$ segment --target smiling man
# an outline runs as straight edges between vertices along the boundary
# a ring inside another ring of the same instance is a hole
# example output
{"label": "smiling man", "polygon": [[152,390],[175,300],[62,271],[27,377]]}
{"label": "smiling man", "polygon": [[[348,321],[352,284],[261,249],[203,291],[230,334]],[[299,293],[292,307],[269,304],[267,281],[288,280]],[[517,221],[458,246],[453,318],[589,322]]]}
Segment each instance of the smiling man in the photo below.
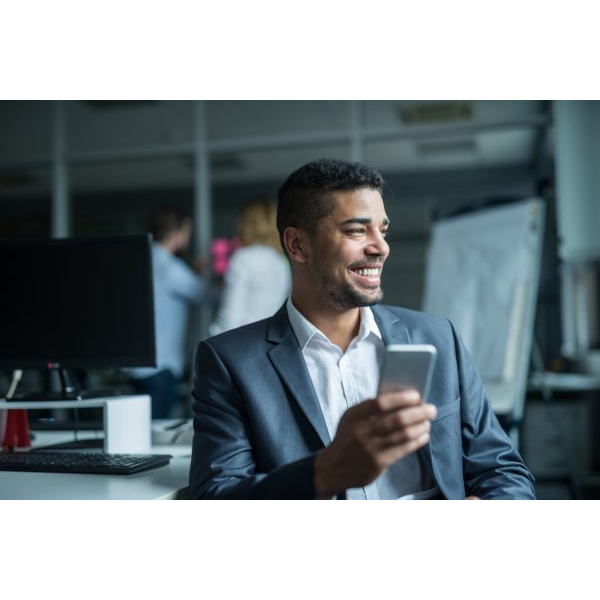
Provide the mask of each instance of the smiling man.
{"label": "smiling man", "polygon": [[[533,479],[494,416],[479,377],[451,323],[442,318],[379,304],[383,297],[381,280],[389,248],[386,239],[389,223],[382,197],[384,182],[379,173],[363,164],[324,159],[306,165],[290,175],[279,191],[278,230],[292,269],[292,291],[289,300],[274,316],[201,342],[196,352],[194,391],[194,439],[189,489],[193,498],[345,498],[349,499],[508,498],[534,498]],[[439,352],[427,404],[413,391],[377,394],[379,370],[387,344],[433,344]]]}

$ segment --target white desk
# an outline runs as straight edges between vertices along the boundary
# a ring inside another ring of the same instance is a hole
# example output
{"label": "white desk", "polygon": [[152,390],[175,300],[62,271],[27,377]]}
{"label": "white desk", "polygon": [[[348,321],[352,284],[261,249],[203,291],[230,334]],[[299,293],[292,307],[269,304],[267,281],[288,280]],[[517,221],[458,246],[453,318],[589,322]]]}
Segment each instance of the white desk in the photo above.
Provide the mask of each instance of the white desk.
{"label": "white desk", "polygon": [[[101,500],[183,499],[187,497],[187,492],[191,447],[182,445],[154,446],[150,449],[152,453],[173,455],[169,465],[130,475],[112,475],[0,471],[0,499]],[[34,447],[73,439],[71,432],[37,432]],[[91,432],[80,432],[79,439],[86,437]]]}
{"label": "white desk", "polygon": [[102,475],[22,472],[0,472],[0,499],[95,500],[124,500],[169,499],[185,498],[188,478],[190,461],[189,457],[174,457],[167,466],[131,475]]}

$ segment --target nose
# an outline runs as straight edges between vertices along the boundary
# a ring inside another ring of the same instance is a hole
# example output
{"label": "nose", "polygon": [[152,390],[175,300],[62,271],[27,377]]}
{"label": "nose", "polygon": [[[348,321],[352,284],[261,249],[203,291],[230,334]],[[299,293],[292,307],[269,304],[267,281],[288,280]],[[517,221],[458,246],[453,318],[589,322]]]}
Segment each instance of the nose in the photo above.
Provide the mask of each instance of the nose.
{"label": "nose", "polygon": [[388,257],[389,251],[389,246],[381,232],[378,231],[373,234],[369,244],[365,247],[365,252],[371,256],[379,256],[384,259]]}

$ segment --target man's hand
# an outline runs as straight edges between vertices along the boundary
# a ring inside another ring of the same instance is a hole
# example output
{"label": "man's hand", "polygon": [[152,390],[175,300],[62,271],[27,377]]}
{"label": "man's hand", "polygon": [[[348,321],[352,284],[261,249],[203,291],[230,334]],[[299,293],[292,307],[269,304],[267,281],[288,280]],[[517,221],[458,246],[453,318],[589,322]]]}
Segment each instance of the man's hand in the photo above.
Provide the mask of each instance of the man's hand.
{"label": "man's hand", "polygon": [[315,486],[318,497],[331,497],[349,488],[361,487],[373,481],[392,464],[401,458],[417,450],[429,442],[430,421],[438,414],[434,405],[422,404],[420,395],[414,390],[407,391],[382,394],[375,399],[365,401],[348,409],[341,418],[336,435],[332,443],[318,454],[315,460]]}

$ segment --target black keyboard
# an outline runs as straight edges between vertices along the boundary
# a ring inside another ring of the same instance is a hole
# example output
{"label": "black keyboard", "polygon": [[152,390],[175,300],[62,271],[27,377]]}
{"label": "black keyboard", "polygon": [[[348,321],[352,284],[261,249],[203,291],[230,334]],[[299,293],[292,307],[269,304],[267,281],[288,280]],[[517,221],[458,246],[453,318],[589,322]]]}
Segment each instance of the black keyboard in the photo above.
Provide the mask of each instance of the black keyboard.
{"label": "black keyboard", "polygon": [[166,465],[170,462],[171,455],[154,454],[112,454],[93,452],[60,452],[35,451],[31,452],[0,452],[0,471],[22,471],[76,473],[109,474],[131,474]]}

